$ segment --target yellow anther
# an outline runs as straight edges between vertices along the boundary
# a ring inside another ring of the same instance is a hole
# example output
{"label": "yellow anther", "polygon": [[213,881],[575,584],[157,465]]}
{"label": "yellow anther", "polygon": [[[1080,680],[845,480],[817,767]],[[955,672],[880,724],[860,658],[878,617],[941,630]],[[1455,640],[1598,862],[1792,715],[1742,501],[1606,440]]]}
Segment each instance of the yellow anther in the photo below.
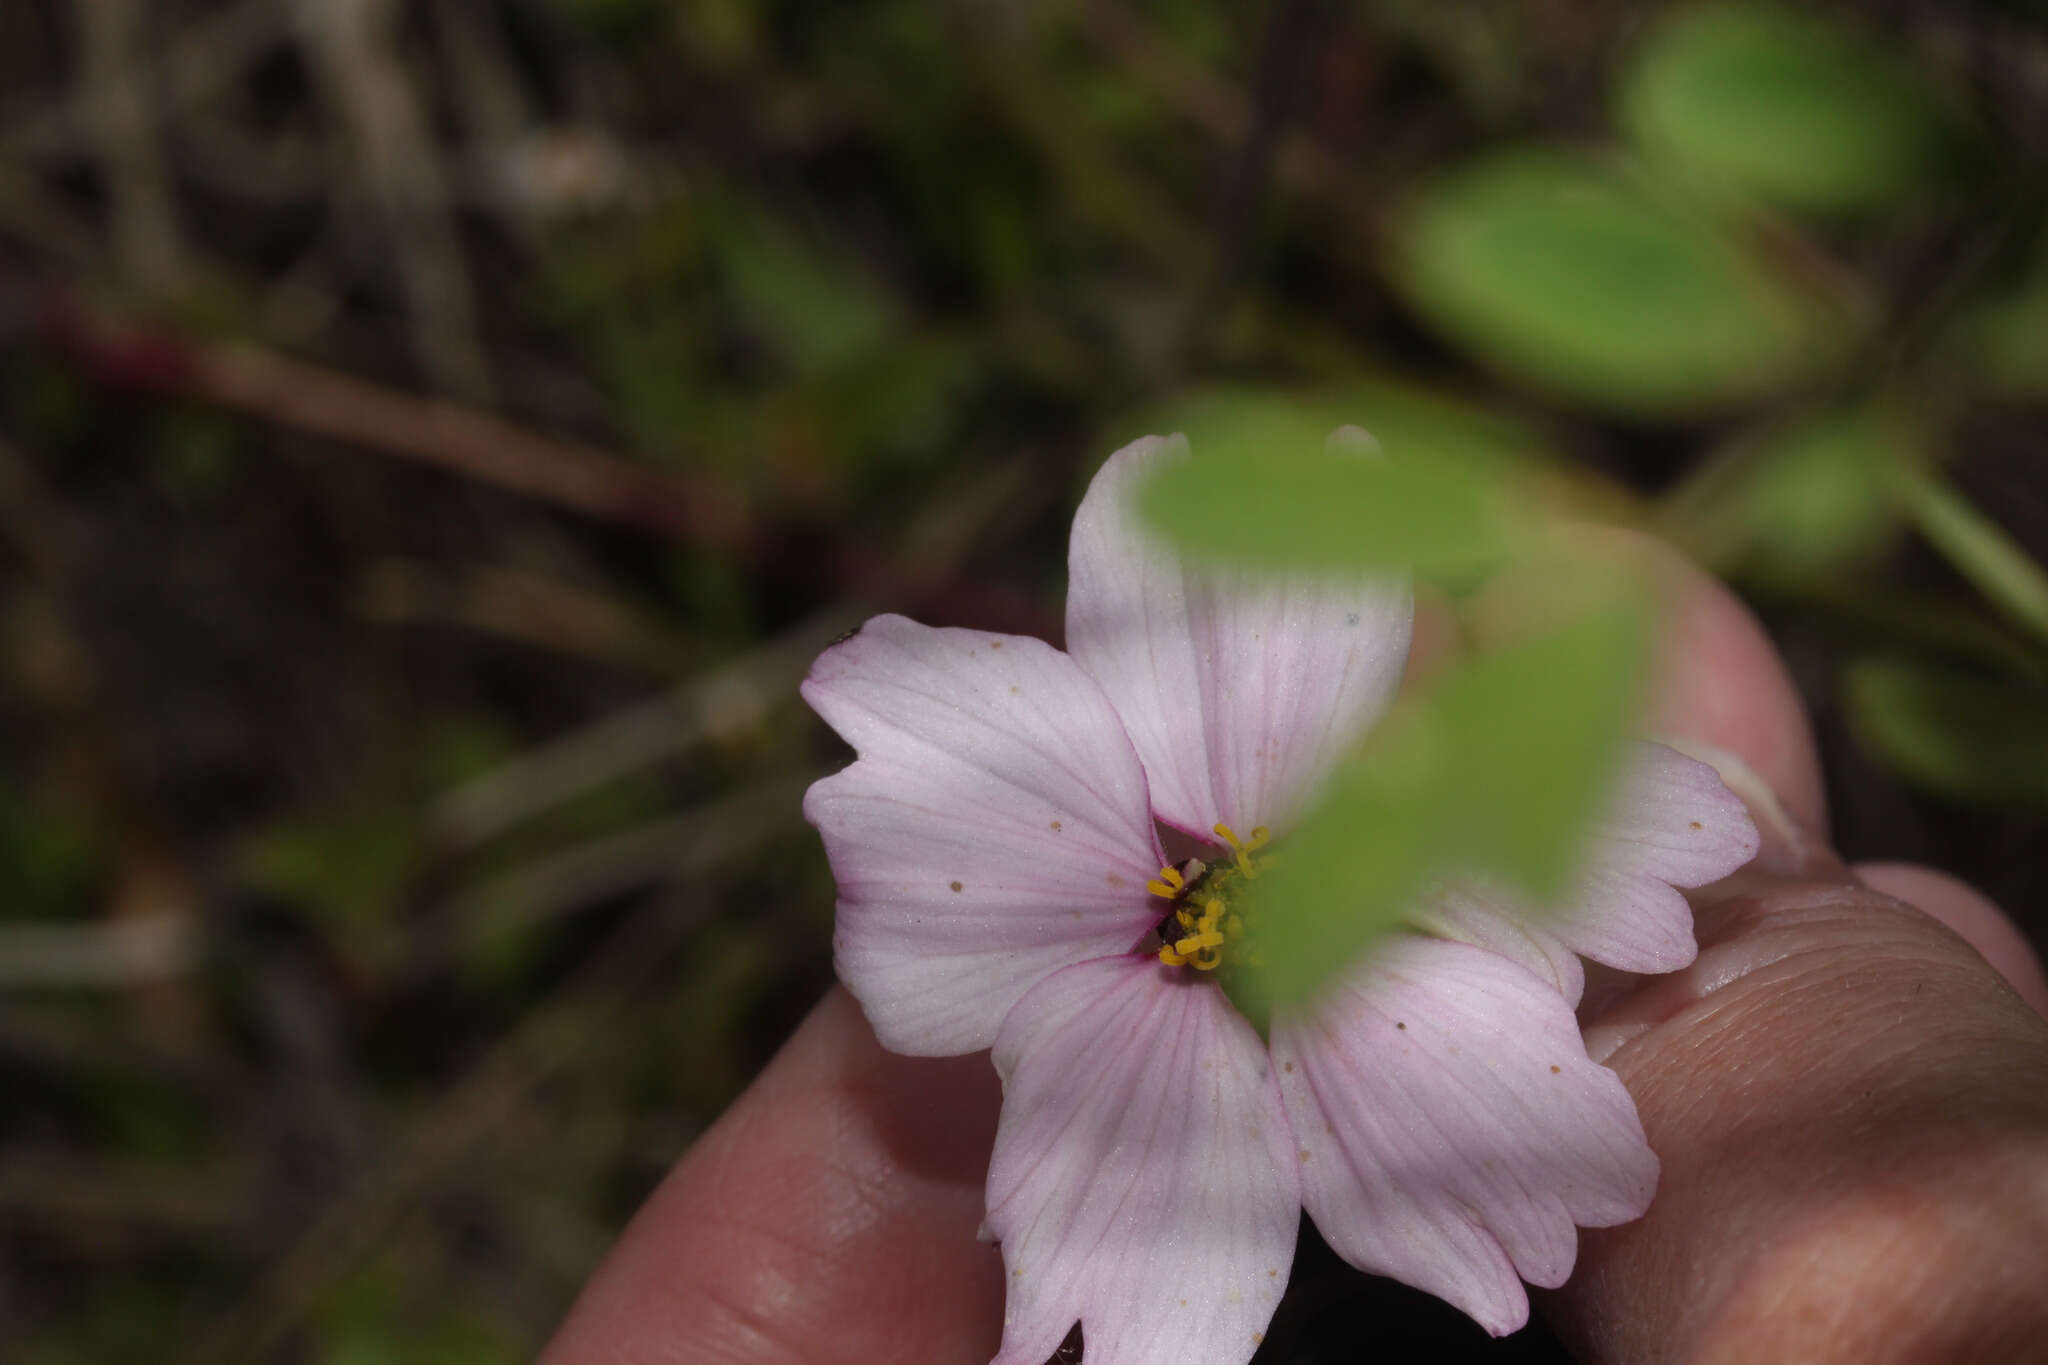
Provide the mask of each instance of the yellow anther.
{"label": "yellow anther", "polygon": [[1147,883],[1147,890],[1156,896],[1170,900],[1175,899],[1186,886],[1185,879],[1178,870],[1170,866],[1161,867],[1159,877]]}
{"label": "yellow anther", "polygon": [[1213,832],[1231,848],[1235,865],[1238,872],[1249,880],[1258,876],[1257,866],[1251,855],[1268,841],[1269,832],[1265,826],[1254,827],[1249,841],[1240,838],[1229,825],[1220,822],[1213,826]]}
{"label": "yellow anther", "polygon": [[1231,905],[1233,880],[1238,877],[1249,879],[1258,876],[1258,861],[1252,855],[1269,841],[1269,832],[1265,826],[1254,827],[1249,838],[1242,838],[1231,826],[1220,822],[1213,827],[1216,837],[1232,851],[1231,864],[1190,864],[1192,879],[1173,867],[1162,867],[1158,879],[1148,884],[1148,890],[1175,903],[1158,931],[1165,940],[1156,952],[1161,963],[1171,967],[1190,966],[1205,973],[1221,969],[1228,950],[1240,964],[1252,965],[1255,955],[1243,941],[1244,919]]}

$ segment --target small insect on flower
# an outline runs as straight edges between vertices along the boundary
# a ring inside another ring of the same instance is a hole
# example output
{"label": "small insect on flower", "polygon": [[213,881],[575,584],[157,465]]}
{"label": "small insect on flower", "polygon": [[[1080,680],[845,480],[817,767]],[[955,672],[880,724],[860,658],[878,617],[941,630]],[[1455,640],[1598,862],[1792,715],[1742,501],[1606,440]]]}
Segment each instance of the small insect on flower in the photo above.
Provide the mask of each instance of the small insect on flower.
{"label": "small insect on flower", "polygon": [[[1683,888],[1721,878],[1755,854],[1756,829],[1711,768],[1658,745],[1638,744],[1575,897],[1534,923],[1478,883],[1450,883],[1415,907],[1412,927],[1350,969],[1310,1007],[1275,1012],[1262,1033],[1237,1010],[1226,987],[1235,973],[1258,970],[1258,926],[1244,896],[1336,762],[1385,711],[1404,670],[1412,623],[1411,593],[1400,578],[1241,575],[1189,565],[1136,521],[1134,489],[1158,463],[1192,458],[1184,440],[1147,438],[1114,454],[1094,479],[1072,526],[1066,653],[1039,641],[876,618],[817,659],[802,694],[859,756],[805,797],[838,881],[835,964],[886,1047],[914,1055],[991,1051],[1006,1090],[988,1181],[986,1222],[1010,1273],[1000,1365],[1040,1365],[1079,1321],[1089,1360],[1114,1365],[1240,1365],[1253,1354],[1284,1288],[1301,1209],[1345,1260],[1440,1295],[1498,1335],[1527,1320],[1524,1283],[1562,1284],[1576,1257],[1576,1228],[1631,1221],[1647,1208],[1658,1172],[1629,1096],[1613,1073],[1589,1060],[1573,1013],[1587,957],[1630,971],[1673,971],[1696,952]],[[1169,859],[1161,831],[1197,854]]]}

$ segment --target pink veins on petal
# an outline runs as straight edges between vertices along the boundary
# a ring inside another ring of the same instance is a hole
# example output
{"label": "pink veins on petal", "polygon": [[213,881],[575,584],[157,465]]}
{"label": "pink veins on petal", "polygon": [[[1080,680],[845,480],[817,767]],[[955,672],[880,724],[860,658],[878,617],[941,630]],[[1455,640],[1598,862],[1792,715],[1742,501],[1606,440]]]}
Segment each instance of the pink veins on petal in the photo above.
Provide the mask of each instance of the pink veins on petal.
{"label": "pink veins on petal", "polygon": [[[1498,1335],[1527,1320],[1525,1282],[1555,1286],[1571,1271],[1578,1227],[1627,1222],[1647,1208],[1658,1172],[1630,1099],[1612,1073],[1588,1060],[1573,1014],[1584,956],[1632,971],[1672,971],[1695,953],[1683,888],[1718,879],[1754,856],[1757,832],[1710,767],[1656,745],[1639,745],[1612,813],[1597,829],[1583,894],[1535,924],[1483,885],[1454,886],[1416,912],[1417,930],[1357,967],[1315,1008],[1275,1016],[1264,1042],[1216,982],[1240,947],[1230,898],[1343,753],[1383,714],[1405,666],[1413,607],[1404,582],[1323,576],[1241,576],[1194,568],[1138,525],[1130,499],[1149,466],[1191,457],[1183,440],[1147,438],[1114,454],[1094,479],[1073,524],[1065,654],[1039,641],[880,617],[818,658],[802,695],[857,750],[857,762],[812,786],[804,802],[838,880],[835,966],[887,1047],[924,1056],[992,1049],[1006,1095],[990,1170],[987,1219],[1010,1276],[1000,1365],[1038,1365],[1078,1320],[1092,1365],[1240,1365],[1252,1356],[1284,1288],[1301,1209],[1350,1263],[1439,1294]],[[1162,823],[1206,842],[1206,867],[1167,868],[1156,830]]]}

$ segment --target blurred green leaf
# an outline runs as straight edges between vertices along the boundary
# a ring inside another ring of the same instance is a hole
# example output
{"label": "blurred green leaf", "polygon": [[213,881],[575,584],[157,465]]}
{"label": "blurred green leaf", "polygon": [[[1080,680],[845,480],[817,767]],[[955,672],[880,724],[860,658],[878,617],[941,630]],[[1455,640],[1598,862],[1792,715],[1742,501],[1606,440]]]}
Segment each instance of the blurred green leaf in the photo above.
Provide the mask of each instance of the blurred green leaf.
{"label": "blurred green leaf", "polygon": [[[1384,438],[1372,412],[1341,394],[1306,395],[1254,390],[1213,390],[1153,413],[1156,428],[1186,434],[1194,458],[1163,469],[1142,494],[1141,508],[1151,524],[1189,553],[1223,562],[1309,568],[1411,569],[1419,574],[1462,579],[1499,561],[1528,529],[1504,474],[1514,467],[1509,458],[1475,438],[1479,427],[1454,423],[1418,404],[1400,413]],[[1385,457],[1336,458],[1324,449],[1333,430],[1361,420],[1371,423]]]}
{"label": "blurred green leaf", "polygon": [[838,369],[867,356],[896,330],[897,318],[889,299],[854,267],[823,252],[757,209],[733,203],[714,215],[712,243],[743,322],[779,351],[797,373],[808,376]]}
{"label": "blurred green leaf", "polygon": [[1917,438],[1911,424],[1895,407],[1876,403],[1812,413],[1750,437],[1679,494],[1667,508],[1676,536],[1715,569],[1779,583],[1812,583],[1849,571],[1881,549],[1894,533],[1900,520],[1900,478],[1916,458]]}
{"label": "blurred green leaf", "polygon": [[1843,694],[1848,720],[1862,748],[1908,779],[1955,799],[1988,804],[2022,803],[2048,807],[2048,693],[1991,682],[1905,659],[1873,657],[1854,662],[1844,673]]}
{"label": "blurred green leaf", "polygon": [[531,1351],[501,1315],[448,1292],[435,1268],[409,1261],[401,1248],[386,1253],[332,1289],[319,1307],[316,1360],[322,1365],[440,1365],[445,1361],[480,1365],[525,1360]]}
{"label": "blurred green leaf", "polygon": [[1609,602],[1552,631],[1475,658],[1385,721],[1361,754],[1341,766],[1324,800],[1299,829],[1285,834],[1269,873],[1258,882],[1254,911],[1268,968],[1255,986],[1280,1004],[1304,999],[1377,937],[1401,925],[1430,879],[1467,872],[1499,878],[1541,904],[1562,893],[1579,865],[1583,835],[1607,793],[1621,739],[1633,714],[1647,642],[1647,613],[1634,607]]}
{"label": "blurred green leaf", "polygon": [[1391,267],[1394,281],[1426,318],[1495,366],[1567,396],[1622,410],[1654,412],[1706,409],[1780,389],[1830,360],[1840,344],[1818,303],[1765,270],[1721,233],[1662,204],[1630,176],[1584,157],[1548,148],[1525,147],[1487,155],[1431,182],[1407,202],[1396,218]]}
{"label": "blurred green leaf", "polygon": [[1736,3],[1676,9],[1653,28],[1623,75],[1619,97],[1619,121],[1645,150],[1681,173],[1797,210],[1825,213],[1868,211],[1891,205],[1953,165],[1954,131],[1937,94],[1919,72],[1869,38],[1828,20],[1780,6]]}
{"label": "blurred green leaf", "polygon": [[1952,378],[2000,397],[2027,399],[2048,398],[2048,239],[2037,245],[2031,268],[2019,279],[2003,282],[1960,316],[1947,338]]}
{"label": "blurred green leaf", "polygon": [[1917,474],[1905,481],[1903,498],[1916,527],[1950,565],[2011,618],[2044,637],[2048,637],[2048,573],[2002,527],[1971,504],[1952,486],[1932,474]]}
{"label": "blurred green leaf", "polygon": [[592,37],[623,51],[642,46],[658,35],[660,22],[670,8],[660,0],[553,0],[554,8]]}
{"label": "blurred green leaf", "polygon": [[187,1303],[159,1277],[126,1268],[98,1272],[87,1299],[87,1311],[73,1312],[51,1322],[36,1324],[43,1329],[26,1342],[15,1341],[18,1354],[9,1355],[21,1365],[96,1365],[161,1353],[164,1342],[177,1340],[189,1329],[184,1320]]}
{"label": "blurred green leaf", "polygon": [[0,920],[68,917],[86,912],[93,887],[107,874],[111,852],[101,831],[86,822],[65,803],[22,790],[0,774]]}
{"label": "blurred green leaf", "polygon": [[241,852],[239,871],[245,884],[312,909],[340,937],[377,943],[396,909],[400,892],[425,853],[417,812],[401,802],[370,802],[275,825],[252,838]]}

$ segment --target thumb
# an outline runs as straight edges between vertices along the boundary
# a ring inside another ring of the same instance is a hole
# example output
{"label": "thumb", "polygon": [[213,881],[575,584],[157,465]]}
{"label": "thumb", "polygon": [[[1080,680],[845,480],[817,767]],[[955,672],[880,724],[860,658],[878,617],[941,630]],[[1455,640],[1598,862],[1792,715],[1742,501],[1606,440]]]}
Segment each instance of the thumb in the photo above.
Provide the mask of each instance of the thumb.
{"label": "thumb", "polygon": [[2048,1026],[1962,938],[1928,915],[1848,876],[1831,854],[1816,850],[1798,867],[1747,876],[1700,910],[1701,954],[1691,968],[1624,994],[1588,1024],[1588,1046],[1628,1084],[1664,1174],[1648,1215],[1633,1225],[1587,1233],[1577,1274],[1549,1306],[1554,1323],[1594,1361],[1844,1361],[2041,1359],[2048,1331],[2048,1155]]}
{"label": "thumb", "polygon": [[[1756,864],[1698,897],[1700,957],[1676,975],[1588,986],[1587,1046],[1628,1084],[1663,1173],[1649,1214],[1628,1226],[1584,1232],[1578,1269],[1544,1310],[1588,1361],[1853,1361],[2048,1360],[2048,1055],[2048,1026],[1962,936],[1871,882],[1907,893],[1986,943],[2003,931],[2009,973],[2033,990],[2040,969],[2012,946],[1989,906],[1954,882],[1929,883],[1883,867],[1860,880],[1820,840],[1817,770],[1793,694],[1760,631],[1723,588],[1670,561],[1657,567],[1674,587],[1672,657],[1689,661],[1661,690],[1659,721],[1669,732],[1739,754],[1726,772],[1751,805],[1766,845]],[[1719,635],[1719,649],[1694,649],[1702,632]]]}

